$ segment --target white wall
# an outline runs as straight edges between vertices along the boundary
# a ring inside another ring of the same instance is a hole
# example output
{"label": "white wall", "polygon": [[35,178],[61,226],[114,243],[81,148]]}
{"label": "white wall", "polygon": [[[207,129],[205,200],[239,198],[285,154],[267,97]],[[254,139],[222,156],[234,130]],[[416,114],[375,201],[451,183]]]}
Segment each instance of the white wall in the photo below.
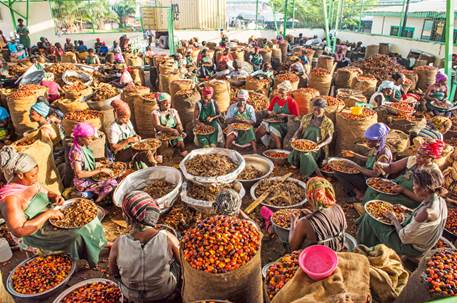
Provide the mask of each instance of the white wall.
{"label": "white wall", "polygon": [[[390,35],[391,26],[399,26],[400,22],[400,17],[392,17],[374,16],[373,21],[371,33],[373,34],[386,35]],[[413,39],[420,39],[421,37],[424,22],[424,18],[408,18],[407,20],[406,27],[414,27],[415,29],[413,35]]]}

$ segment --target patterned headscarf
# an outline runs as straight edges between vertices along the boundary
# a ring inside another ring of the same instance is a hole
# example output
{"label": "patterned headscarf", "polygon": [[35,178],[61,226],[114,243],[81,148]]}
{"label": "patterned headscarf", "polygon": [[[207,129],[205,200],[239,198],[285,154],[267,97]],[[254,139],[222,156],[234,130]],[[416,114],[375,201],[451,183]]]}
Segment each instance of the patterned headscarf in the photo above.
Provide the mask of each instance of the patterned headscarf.
{"label": "patterned headscarf", "polygon": [[249,99],[249,92],[246,90],[242,89],[238,91],[237,98],[246,101]]}
{"label": "patterned headscarf", "polygon": [[312,103],[313,107],[325,108],[327,107],[327,103],[325,99],[317,97],[318,98],[313,99]]}
{"label": "patterned headscarf", "polygon": [[336,195],[333,187],[331,183],[327,179],[320,177],[314,177],[309,179],[306,186],[306,195],[307,199],[314,209],[328,208],[336,204]]}
{"label": "patterned headscarf", "polygon": [[221,215],[227,215],[231,216],[238,215],[241,205],[242,200],[239,194],[235,191],[231,189],[228,189],[221,192],[217,195],[215,203],[213,205],[214,211],[215,209],[216,214]]}
{"label": "patterned headscarf", "polygon": [[386,124],[382,123],[376,123],[372,125],[366,130],[364,135],[366,139],[375,141],[379,141],[379,145],[377,153],[380,154],[384,149],[386,145],[387,137],[389,133],[390,129]]}
{"label": "patterned headscarf", "polygon": [[160,103],[161,102],[167,100],[171,100],[171,96],[167,93],[161,92],[163,93],[157,93],[156,97],[158,102]]}
{"label": "patterned headscarf", "polygon": [[129,224],[133,224],[138,223],[144,225],[150,226],[154,226],[158,222],[160,215],[160,208],[152,197],[148,194],[142,191],[133,191],[124,197],[122,204],[122,208],[125,215]]}
{"label": "patterned headscarf", "polygon": [[445,143],[441,140],[434,139],[430,139],[425,142],[419,147],[418,153],[424,156],[432,157],[432,158],[436,159],[440,158],[444,149],[445,145]]}
{"label": "patterned headscarf", "polygon": [[20,173],[25,173],[29,172],[34,169],[37,165],[36,161],[30,156],[24,153],[18,153],[14,148],[9,146],[4,146],[0,151],[0,167],[4,175],[7,182],[9,183],[13,179],[15,174]]}
{"label": "patterned headscarf", "polygon": [[79,138],[86,138],[95,136],[96,132],[95,128],[91,125],[91,124],[83,122],[79,122],[73,129],[73,144],[76,149],[80,149],[79,141]]}
{"label": "patterned headscarf", "polygon": [[131,111],[128,104],[120,99],[116,99],[111,102],[111,106],[112,106],[117,116],[130,115],[131,113]]}

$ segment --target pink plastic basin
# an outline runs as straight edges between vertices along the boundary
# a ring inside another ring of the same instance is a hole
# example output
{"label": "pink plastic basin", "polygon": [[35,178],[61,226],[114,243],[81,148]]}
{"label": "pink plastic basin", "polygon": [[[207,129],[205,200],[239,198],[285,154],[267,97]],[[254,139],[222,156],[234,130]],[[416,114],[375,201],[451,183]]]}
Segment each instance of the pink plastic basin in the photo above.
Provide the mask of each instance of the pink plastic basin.
{"label": "pink plastic basin", "polygon": [[314,245],[306,248],[300,253],[299,258],[299,265],[302,270],[313,280],[318,281],[326,278],[332,275],[336,268],[338,263],[338,259],[336,253],[331,249],[326,246],[320,245]]}

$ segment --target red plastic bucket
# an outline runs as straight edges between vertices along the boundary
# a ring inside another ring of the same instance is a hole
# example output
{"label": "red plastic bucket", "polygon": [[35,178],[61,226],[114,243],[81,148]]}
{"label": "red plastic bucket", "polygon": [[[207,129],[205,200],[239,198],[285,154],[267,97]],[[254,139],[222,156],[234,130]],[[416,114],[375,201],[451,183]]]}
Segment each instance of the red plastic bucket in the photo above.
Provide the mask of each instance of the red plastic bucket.
{"label": "red plastic bucket", "polygon": [[322,280],[332,275],[336,268],[338,263],[338,259],[336,253],[331,249],[326,246],[320,245],[314,245],[306,248],[300,253],[299,258],[299,265],[302,270],[313,280],[317,281]]}

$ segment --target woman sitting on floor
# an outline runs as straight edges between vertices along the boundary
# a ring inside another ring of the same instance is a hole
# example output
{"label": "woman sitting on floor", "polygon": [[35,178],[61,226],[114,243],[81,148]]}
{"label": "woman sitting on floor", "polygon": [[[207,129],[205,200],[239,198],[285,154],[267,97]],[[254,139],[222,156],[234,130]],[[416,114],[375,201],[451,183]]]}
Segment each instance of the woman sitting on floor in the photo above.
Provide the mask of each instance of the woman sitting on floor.
{"label": "woman sitting on floor", "polygon": [[123,295],[131,302],[175,302],[180,278],[180,267],[179,240],[169,232],[156,227],[160,214],[160,209],[154,200],[147,194],[141,191],[134,191],[126,195],[122,203],[123,214],[131,228],[130,233],[117,238],[111,249],[109,259],[109,267],[115,278],[119,281]]}
{"label": "woman sitting on floor", "polygon": [[393,226],[384,224],[374,219],[368,214],[364,214],[358,221],[357,239],[359,244],[363,244],[370,247],[380,244],[385,244],[394,250],[400,255],[404,255],[414,257],[422,256],[428,250],[435,246],[442,234],[446,223],[447,213],[447,208],[445,200],[441,196],[447,191],[443,188],[444,178],[439,169],[429,168],[424,168],[416,171],[413,176],[413,191],[421,201],[420,205],[412,211],[411,215],[401,224],[392,212],[388,214],[389,218]]}
{"label": "woman sitting on floor", "polygon": [[308,180],[306,188],[306,197],[312,208],[312,212],[306,209],[301,210],[307,214],[302,219],[295,216],[291,218],[291,229],[289,235],[289,244],[292,251],[314,244],[321,244],[329,247],[336,251],[341,251],[344,246],[344,233],[347,227],[347,223],[343,209],[336,202],[336,197],[334,189],[331,183],[324,178],[318,177],[314,177]]}

